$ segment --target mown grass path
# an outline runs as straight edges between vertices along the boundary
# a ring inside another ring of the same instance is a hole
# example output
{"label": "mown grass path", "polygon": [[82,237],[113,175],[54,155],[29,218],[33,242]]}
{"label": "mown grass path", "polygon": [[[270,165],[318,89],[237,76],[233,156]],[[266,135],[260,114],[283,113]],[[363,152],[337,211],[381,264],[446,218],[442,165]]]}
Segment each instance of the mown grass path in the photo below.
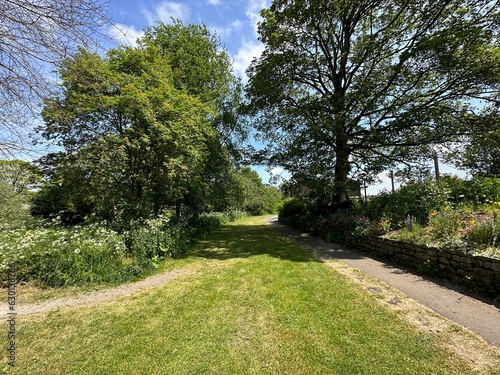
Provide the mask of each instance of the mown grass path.
{"label": "mown grass path", "polygon": [[[395,313],[385,309],[370,295],[296,245],[278,235],[260,218],[247,218],[222,227],[192,249],[183,259],[175,260],[184,269],[193,271],[164,285],[127,298],[122,297],[113,303],[99,304],[88,307],[68,307],[52,312],[21,317],[17,323],[17,339],[16,367],[12,370],[3,362],[8,373],[17,374],[368,374],[466,374],[475,373],[460,356],[443,348],[434,337],[399,319]],[[500,369],[489,369],[487,373],[500,373]],[[0,328],[7,333],[5,322]]]}

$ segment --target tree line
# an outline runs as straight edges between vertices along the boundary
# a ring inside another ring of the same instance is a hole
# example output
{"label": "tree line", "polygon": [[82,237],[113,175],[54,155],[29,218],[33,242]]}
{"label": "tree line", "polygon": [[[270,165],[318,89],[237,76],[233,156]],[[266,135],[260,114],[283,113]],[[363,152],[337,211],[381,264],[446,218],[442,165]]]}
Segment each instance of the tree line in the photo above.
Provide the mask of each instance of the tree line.
{"label": "tree line", "polygon": [[[167,210],[175,211],[177,217],[216,211],[239,209],[255,214],[274,211],[281,194],[276,188],[264,185],[256,172],[241,166],[240,148],[247,131],[238,118],[237,109],[233,104],[241,101],[242,86],[239,80],[234,77],[229,56],[218,38],[202,25],[185,25],[178,21],[171,24],[160,23],[146,30],[137,47],[122,46],[108,50],[104,56],[83,48],[63,60],[58,71],[59,83],[56,89],[44,98],[42,114],[43,124],[36,129],[44,139],[58,146],[60,151],[43,156],[36,162],[45,180],[32,199],[32,214],[45,217],[60,215],[64,222],[74,224],[93,217],[112,222],[127,222],[133,219],[154,217]],[[4,179],[11,175],[4,169]]]}
{"label": "tree line", "polygon": [[[439,2],[362,0],[349,2],[320,0],[296,1],[274,0],[268,9],[263,9],[258,31],[265,50],[248,68],[249,83],[245,86],[233,75],[231,59],[220,40],[203,25],[164,24],[148,27],[136,47],[119,46],[101,55],[84,46],[57,61],[58,88],[43,94],[43,124],[37,128],[40,137],[60,147],[59,152],[46,155],[38,161],[46,182],[36,196],[35,212],[41,216],[64,210],[72,222],[91,215],[113,221],[155,215],[168,208],[194,215],[209,210],[222,210],[238,206],[259,213],[266,202],[251,199],[271,189],[258,184],[256,175],[240,166],[248,162],[283,167],[293,175],[287,186],[296,191],[312,192],[326,204],[344,202],[354,180],[369,185],[381,171],[403,165],[408,170],[418,168],[437,153],[476,175],[498,177],[500,126],[500,7],[497,1],[475,0],[448,0]],[[254,130],[265,147],[251,153],[245,141]],[[16,7],[0,9],[8,15]],[[102,21],[102,12],[93,14]],[[242,162],[243,155],[252,157]]]}

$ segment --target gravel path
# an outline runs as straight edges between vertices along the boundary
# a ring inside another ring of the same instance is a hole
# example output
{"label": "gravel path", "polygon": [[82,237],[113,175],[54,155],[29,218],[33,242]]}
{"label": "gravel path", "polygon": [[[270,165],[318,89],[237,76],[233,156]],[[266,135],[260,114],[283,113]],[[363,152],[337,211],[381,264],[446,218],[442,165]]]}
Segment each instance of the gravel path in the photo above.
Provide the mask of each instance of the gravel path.
{"label": "gravel path", "polygon": [[[467,328],[495,346],[500,347],[500,309],[490,301],[473,298],[450,285],[430,281],[397,266],[369,258],[347,247],[336,244],[327,243],[321,239],[308,235],[278,222],[276,217],[267,220],[277,232],[304,246],[319,252],[323,256],[341,261],[349,266],[358,269],[392,287],[402,292],[407,296],[452,321]],[[377,287],[367,288],[369,292],[376,294],[382,293],[381,288]]]}
{"label": "gravel path", "polygon": [[[70,306],[88,306],[114,300],[119,297],[134,295],[155,287],[160,287],[182,276],[190,275],[196,273],[188,269],[179,269],[168,272],[152,276],[140,281],[121,285],[117,287],[93,292],[76,297],[65,297],[52,299],[38,303],[28,304],[22,304],[17,307],[16,312],[17,316],[21,316],[31,314],[43,313]],[[7,316],[8,309],[5,306],[2,312],[4,316]]]}

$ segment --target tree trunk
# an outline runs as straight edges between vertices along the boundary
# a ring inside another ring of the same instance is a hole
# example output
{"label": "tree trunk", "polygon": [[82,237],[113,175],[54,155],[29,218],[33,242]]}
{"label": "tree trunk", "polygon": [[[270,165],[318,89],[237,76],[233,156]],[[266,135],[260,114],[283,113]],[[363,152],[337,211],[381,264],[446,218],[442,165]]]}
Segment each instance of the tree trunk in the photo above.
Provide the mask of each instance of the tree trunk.
{"label": "tree trunk", "polygon": [[[334,191],[333,203],[349,201],[347,192],[348,188],[348,177],[351,167],[349,160],[351,151],[343,120],[336,124],[335,131],[335,147],[336,161],[334,171],[334,180],[333,193]],[[343,104],[341,100],[341,110],[343,110]],[[338,112],[342,114],[342,111]]]}
{"label": "tree trunk", "polygon": [[347,201],[349,200],[347,192],[348,188],[348,177],[351,167],[349,161],[349,151],[345,149],[341,149],[336,151],[336,162],[334,172],[334,184],[333,188],[334,192],[333,202],[336,203]]}

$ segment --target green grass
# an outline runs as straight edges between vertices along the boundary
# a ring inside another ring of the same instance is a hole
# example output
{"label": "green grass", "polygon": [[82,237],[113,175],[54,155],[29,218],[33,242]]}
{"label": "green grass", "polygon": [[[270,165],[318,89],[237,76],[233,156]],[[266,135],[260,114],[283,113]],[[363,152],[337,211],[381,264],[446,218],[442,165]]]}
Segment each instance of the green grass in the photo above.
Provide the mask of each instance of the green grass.
{"label": "green grass", "polygon": [[[178,260],[185,267],[192,267],[196,273],[176,280],[161,288],[148,291],[138,296],[88,308],[67,308],[39,317],[17,317],[17,359],[15,369],[9,368],[11,374],[362,374],[467,374],[470,370],[462,359],[440,347],[432,336],[415,329],[381,306],[374,297],[352,285],[332,269],[315,260],[305,251],[276,234],[259,218],[246,218],[220,228]],[[7,334],[7,327],[4,321],[0,327]],[[1,363],[7,368],[6,359]]]}

